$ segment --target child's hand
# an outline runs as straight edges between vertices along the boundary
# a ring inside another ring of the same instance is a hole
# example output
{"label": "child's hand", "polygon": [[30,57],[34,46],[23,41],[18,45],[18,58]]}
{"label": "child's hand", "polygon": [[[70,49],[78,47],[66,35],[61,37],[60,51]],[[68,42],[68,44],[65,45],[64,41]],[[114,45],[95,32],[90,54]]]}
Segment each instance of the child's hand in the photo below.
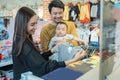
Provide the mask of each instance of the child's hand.
{"label": "child's hand", "polygon": [[81,40],[78,41],[80,45],[81,44],[84,42]]}
{"label": "child's hand", "polygon": [[90,47],[89,46],[87,41],[85,41],[83,42],[86,48]]}
{"label": "child's hand", "polygon": [[80,38],[74,37],[73,41],[74,40],[78,42],[80,43],[78,44],[82,44],[83,42]]}
{"label": "child's hand", "polygon": [[81,40],[81,39],[77,37],[73,37],[73,40],[80,42]]}

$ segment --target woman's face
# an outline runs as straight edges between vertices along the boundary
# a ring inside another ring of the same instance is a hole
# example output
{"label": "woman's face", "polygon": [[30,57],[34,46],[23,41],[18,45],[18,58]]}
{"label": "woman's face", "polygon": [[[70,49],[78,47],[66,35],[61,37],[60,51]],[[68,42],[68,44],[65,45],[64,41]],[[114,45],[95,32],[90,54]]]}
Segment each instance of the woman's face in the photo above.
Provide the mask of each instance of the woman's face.
{"label": "woman's face", "polygon": [[65,36],[67,32],[67,28],[65,24],[58,24],[56,28],[56,35],[60,37]]}
{"label": "woman's face", "polygon": [[29,21],[27,25],[27,32],[29,35],[33,35],[35,32],[35,31],[37,28],[38,16],[36,15],[34,15]]}
{"label": "woman's face", "polygon": [[51,16],[53,20],[53,21],[58,22],[60,22],[63,18],[63,12],[64,12],[62,8],[53,7],[51,11]]}

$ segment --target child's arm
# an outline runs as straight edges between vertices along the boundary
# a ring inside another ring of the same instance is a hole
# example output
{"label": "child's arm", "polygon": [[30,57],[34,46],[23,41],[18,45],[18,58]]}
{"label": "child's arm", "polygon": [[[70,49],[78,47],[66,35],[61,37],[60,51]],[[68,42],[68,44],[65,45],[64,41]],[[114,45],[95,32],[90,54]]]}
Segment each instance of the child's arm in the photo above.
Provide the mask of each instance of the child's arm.
{"label": "child's arm", "polygon": [[73,39],[74,40],[80,43],[80,44],[83,43],[83,42],[84,41],[79,38],[74,36]]}
{"label": "child's arm", "polygon": [[78,44],[82,44],[83,43],[87,48],[88,46],[88,42],[80,39],[81,38],[75,37],[73,37],[73,40],[77,40],[76,41],[80,43]]}

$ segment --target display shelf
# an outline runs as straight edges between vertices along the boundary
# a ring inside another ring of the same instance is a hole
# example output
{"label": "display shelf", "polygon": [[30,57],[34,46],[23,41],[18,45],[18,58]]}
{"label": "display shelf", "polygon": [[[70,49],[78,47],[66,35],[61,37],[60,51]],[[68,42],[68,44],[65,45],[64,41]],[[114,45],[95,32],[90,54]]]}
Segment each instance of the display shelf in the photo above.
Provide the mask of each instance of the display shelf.
{"label": "display shelf", "polygon": [[11,65],[13,62],[11,57],[9,60],[4,60],[0,62],[0,67],[5,67],[3,66]]}

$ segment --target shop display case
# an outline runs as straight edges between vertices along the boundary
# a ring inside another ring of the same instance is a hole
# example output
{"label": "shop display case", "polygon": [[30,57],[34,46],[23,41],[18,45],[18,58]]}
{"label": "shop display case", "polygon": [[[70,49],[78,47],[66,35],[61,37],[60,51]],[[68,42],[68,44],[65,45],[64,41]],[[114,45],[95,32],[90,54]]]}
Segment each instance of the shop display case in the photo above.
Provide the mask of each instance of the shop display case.
{"label": "shop display case", "polygon": [[10,31],[10,29],[13,29],[10,23],[12,21],[10,17],[1,17],[0,20],[0,67],[7,66],[7,65],[11,65],[12,63],[12,53],[11,55],[12,47],[12,38],[13,32],[12,31],[14,30]]}

